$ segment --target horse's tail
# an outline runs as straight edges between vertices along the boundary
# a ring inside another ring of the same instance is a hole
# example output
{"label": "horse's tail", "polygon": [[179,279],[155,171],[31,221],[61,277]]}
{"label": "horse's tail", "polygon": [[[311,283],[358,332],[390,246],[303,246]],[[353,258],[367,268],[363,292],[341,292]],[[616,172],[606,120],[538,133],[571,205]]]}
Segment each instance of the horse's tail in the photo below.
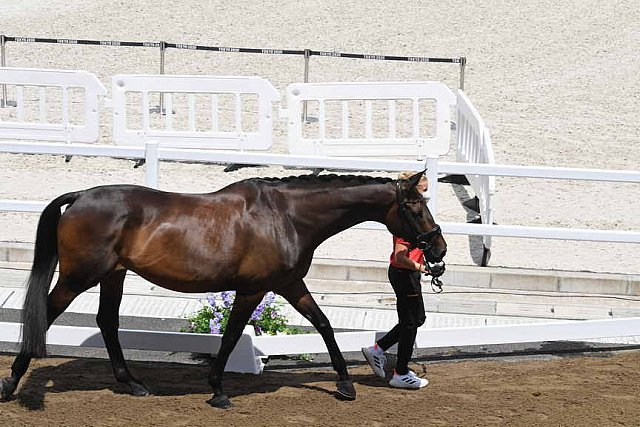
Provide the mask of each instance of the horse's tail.
{"label": "horse's tail", "polygon": [[57,227],[61,215],[60,208],[64,205],[73,203],[82,192],[71,192],[63,195],[55,199],[45,208],[40,217],[37,229],[33,263],[30,275],[27,282],[27,291],[22,312],[22,344],[21,353],[34,357],[46,357],[46,332],[48,328],[47,311],[47,298],[49,289],[58,260],[57,241]]}

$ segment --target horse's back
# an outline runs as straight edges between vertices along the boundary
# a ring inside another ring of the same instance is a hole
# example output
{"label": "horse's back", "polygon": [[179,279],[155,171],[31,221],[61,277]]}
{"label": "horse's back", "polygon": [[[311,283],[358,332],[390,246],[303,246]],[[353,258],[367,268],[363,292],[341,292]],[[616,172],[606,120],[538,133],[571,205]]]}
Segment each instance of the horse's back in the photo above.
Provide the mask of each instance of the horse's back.
{"label": "horse's back", "polygon": [[156,283],[175,290],[200,292],[212,288],[214,282],[258,281],[277,270],[285,263],[280,239],[287,239],[274,224],[279,221],[266,218],[274,216],[272,211],[261,206],[265,203],[255,186],[247,185],[231,186],[215,193],[201,194],[170,193],[137,186],[100,186],[87,190],[67,209],[59,224],[59,245],[62,266],[65,260],[82,258],[86,264],[106,262],[116,267],[127,268]]}

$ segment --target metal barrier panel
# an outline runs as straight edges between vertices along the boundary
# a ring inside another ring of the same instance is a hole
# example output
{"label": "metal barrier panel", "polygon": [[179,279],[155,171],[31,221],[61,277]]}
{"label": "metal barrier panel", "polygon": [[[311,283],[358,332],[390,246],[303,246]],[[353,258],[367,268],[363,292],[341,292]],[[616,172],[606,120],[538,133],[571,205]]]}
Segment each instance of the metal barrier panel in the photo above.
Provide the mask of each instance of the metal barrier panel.
{"label": "metal barrier panel", "polygon": [[336,156],[380,157],[403,156],[421,160],[446,154],[450,150],[451,108],[457,102],[454,93],[444,84],[437,82],[370,82],[366,83],[299,83],[288,85],[287,93],[289,152],[295,154]]}
{"label": "metal barrier panel", "polygon": [[[458,118],[457,129],[456,161],[466,163],[495,164],[490,134],[478,112],[463,91],[457,90],[457,96],[458,100],[457,105]],[[492,195],[495,191],[495,176],[466,175],[479,202],[480,215],[483,224],[493,224],[493,217]],[[486,249],[491,247],[491,236],[483,236],[483,242]]]}
{"label": "metal barrier panel", "polygon": [[3,139],[18,139],[52,141],[72,143],[77,142],[87,143],[97,141],[99,134],[99,113],[98,96],[106,96],[106,89],[93,74],[83,71],[52,70],[20,68],[0,68],[0,83],[14,89],[14,101],[7,101],[8,108],[3,110],[0,116],[0,134]]}
{"label": "metal barrier panel", "polygon": [[[273,103],[280,100],[279,94],[269,81],[258,77],[236,77],[164,75],[118,75],[113,77],[112,99],[115,143],[122,145],[143,145],[150,140],[158,142],[162,147],[245,150],[268,150],[272,144],[273,124]],[[164,101],[154,108],[157,114],[149,113],[154,109],[151,103],[156,96]],[[159,105],[163,106],[162,112]]]}

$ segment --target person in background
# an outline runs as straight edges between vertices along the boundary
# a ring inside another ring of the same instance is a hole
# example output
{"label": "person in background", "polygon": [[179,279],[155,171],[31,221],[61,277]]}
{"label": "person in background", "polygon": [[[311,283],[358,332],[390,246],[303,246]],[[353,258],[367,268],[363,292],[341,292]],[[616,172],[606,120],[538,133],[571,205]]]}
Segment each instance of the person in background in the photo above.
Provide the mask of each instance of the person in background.
{"label": "person in background", "polygon": [[[417,247],[412,247],[410,243],[399,237],[393,235],[393,250],[390,257],[390,264],[388,270],[388,277],[396,295],[397,301],[398,324],[370,347],[362,348],[363,355],[376,375],[385,379],[384,369],[386,361],[385,351],[397,343],[397,361],[389,385],[396,388],[417,389],[424,387],[428,384],[428,380],[420,377],[407,367],[412,355],[418,327],[424,324],[426,319],[421,287],[421,274],[428,272],[425,264],[423,251]],[[428,179],[423,175],[415,189],[424,194],[428,188]],[[408,179],[416,172],[401,172],[398,179]]]}

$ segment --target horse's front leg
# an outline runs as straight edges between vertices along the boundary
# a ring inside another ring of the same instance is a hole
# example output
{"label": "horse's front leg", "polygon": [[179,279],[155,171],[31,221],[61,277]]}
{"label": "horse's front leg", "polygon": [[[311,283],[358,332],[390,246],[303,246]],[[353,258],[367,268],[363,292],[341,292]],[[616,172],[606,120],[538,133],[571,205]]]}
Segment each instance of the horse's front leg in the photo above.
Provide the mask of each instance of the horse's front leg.
{"label": "horse's front leg", "polygon": [[356,396],[356,391],[348,373],[345,360],[336,342],[333,329],[329,321],[317,304],[309,292],[303,280],[299,280],[278,291],[291,305],[307,319],[311,322],[316,329],[321,335],[327,347],[333,366],[339,377],[337,384],[338,397],[348,400],[355,400]]}
{"label": "horse's front leg", "polygon": [[253,312],[264,296],[266,292],[261,292],[256,294],[246,295],[236,294],[234,302],[218,353],[212,364],[209,379],[209,383],[213,390],[213,397],[209,402],[212,406],[223,409],[227,409],[232,406],[231,402],[223,390],[222,383],[224,370],[230,354],[237,343],[243,332],[245,326],[249,320]]}

